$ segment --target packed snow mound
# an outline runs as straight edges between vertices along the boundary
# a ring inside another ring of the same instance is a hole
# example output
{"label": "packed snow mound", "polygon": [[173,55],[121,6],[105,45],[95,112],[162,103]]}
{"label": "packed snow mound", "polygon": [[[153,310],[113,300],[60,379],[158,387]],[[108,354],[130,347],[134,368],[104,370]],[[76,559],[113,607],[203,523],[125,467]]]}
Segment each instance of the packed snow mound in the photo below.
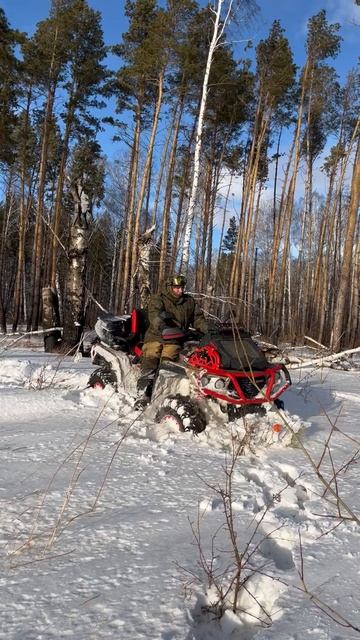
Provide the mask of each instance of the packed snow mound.
{"label": "packed snow mound", "polygon": [[296,415],[292,415],[287,411],[274,409],[267,410],[265,415],[250,414],[237,419],[233,422],[216,421],[214,420],[209,423],[203,433],[199,435],[199,440],[220,449],[227,449],[233,446],[234,439],[239,442],[244,440],[244,453],[253,452],[257,449],[274,445],[290,446],[293,443],[294,435],[303,430],[309,425],[303,421]]}
{"label": "packed snow mound", "polygon": [[43,354],[42,357],[31,360],[26,360],[14,358],[1,358],[0,381],[0,386],[4,387],[22,387],[37,390],[53,387],[57,387],[65,389],[81,389],[87,386],[89,374],[89,368],[84,368],[83,370],[75,369],[73,363],[67,361],[54,359],[54,357],[48,360]]}
{"label": "packed snow mound", "polygon": [[270,446],[290,446],[296,443],[296,434],[305,430],[310,424],[303,421],[296,415],[292,415],[286,411],[269,411],[264,415],[259,416],[251,414],[231,422],[213,418],[202,433],[198,434],[191,431],[183,433],[179,431],[175,423],[172,424],[170,420],[165,423],[158,423],[144,413],[133,410],[133,399],[125,394],[120,395],[116,393],[109,386],[103,391],[91,389],[81,393],[84,402],[91,402],[91,398],[108,397],[108,407],[121,416],[121,424],[123,429],[129,429],[128,438],[143,438],[159,443],[178,440],[186,442],[193,442],[199,445],[225,452],[233,451],[234,445],[243,443],[243,453],[259,453]]}
{"label": "packed snow mound", "polygon": [[66,399],[90,407],[104,406],[103,410],[115,420],[119,417],[123,426],[130,429],[129,435],[136,438],[146,438],[156,442],[175,439],[196,440],[199,444],[214,447],[222,451],[231,449],[235,438],[238,442],[244,438],[244,453],[272,445],[290,445],[293,437],[287,426],[296,433],[306,425],[295,415],[291,415],[287,412],[268,409],[264,416],[248,415],[229,423],[220,415],[209,412],[205,431],[197,436],[191,433],[180,434],[176,426],[170,424],[160,425],[155,422],[153,417],[133,410],[134,397],[119,388],[118,393],[109,385],[103,390],[88,388],[89,374],[94,368],[86,358],[75,363],[70,359],[61,359],[43,354],[35,354],[31,359],[9,357],[1,359],[0,387],[11,388],[23,388],[31,390],[43,390],[57,388],[77,393]]}

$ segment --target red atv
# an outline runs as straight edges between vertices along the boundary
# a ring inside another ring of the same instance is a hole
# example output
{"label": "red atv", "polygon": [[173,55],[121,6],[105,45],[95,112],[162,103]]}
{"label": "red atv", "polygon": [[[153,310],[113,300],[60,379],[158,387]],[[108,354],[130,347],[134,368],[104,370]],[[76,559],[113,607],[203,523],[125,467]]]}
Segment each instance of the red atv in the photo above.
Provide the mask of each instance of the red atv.
{"label": "red atv", "polygon": [[[283,364],[270,363],[247,331],[224,324],[199,339],[193,333],[185,343],[179,361],[161,363],[154,383],[150,403],[145,413],[160,423],[171,422],[181,431],[193,431],[200,433],[215,414],[215,418],[230,421],[251,413],[263,414],[274,405],[278,408],[284,408],[280,397],[291,384],[289,372]],[[97,338],[92,347],[91,354],[93,363],[101,366],[91,374],[89,386],[104,388],[106,384],[111,384],[118,390],[122,390],[136,396],[136,381],[140,373],[139,363],[143,337],[147,327],[146,311],[135,309],[131,315],[115,316],[108,314],[98,319],[95,328]],[[273,427],[281,428],[279,424]]]}

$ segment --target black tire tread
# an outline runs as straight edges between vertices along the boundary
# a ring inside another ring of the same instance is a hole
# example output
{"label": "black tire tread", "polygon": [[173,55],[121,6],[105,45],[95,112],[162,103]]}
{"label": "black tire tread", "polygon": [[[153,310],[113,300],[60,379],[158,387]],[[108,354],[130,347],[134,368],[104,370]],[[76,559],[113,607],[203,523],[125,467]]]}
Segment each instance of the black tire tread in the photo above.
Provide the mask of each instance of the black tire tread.
{"label": "black tire tread", "polygon": [[[206,418],[198,405],[188,396],[184,396],[177,394],[174,396],[170,396],[165,399],[161,408],[156,414],[155,419],[158,423],[166,415],[173,415],[181,421],[183,431],[193,431],[196,433],[201,433],[206,427]],[[190,425],[185,426],[183,420],[184,418],[190,418]]]}
{"label": "black tire tread", "polygon": [[93,372],[90,376],[88,386],[93,387],[100,382],[104,387],[108,384],[112,385],[117,390],[117,383],[116,376],[113,370],[109,367],[100,367]]}

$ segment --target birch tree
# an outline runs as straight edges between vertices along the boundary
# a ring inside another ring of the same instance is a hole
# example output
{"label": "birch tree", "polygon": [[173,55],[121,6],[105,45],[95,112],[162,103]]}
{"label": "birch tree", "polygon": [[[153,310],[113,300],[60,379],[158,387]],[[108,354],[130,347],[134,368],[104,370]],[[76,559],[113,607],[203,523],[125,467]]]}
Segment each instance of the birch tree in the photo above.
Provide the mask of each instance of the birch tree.
{"label": "birch tree", "polygon": [[224,33],[236,7],[239,3],[235,0],[216,0],[216,2],[209,5],[209,9],[212,19],[213,24],[211,41],[209,47],[202,87],[201,99],[197,122],[194,153],[192,182],[190,196],[186,216],[183,246],[183,253],[181,263],[181,269],[185,274],[188,270],[190,253],[190,245],[196,202],[200,171],[200,157],[202,145],[202,140],[204,120],[209,86],[209,79],[215,53],[217,49],[223,40]]}
{"label": "birch tree", "polygon": [[70,228],[68,259],[68,266],[66,280],[65,303],[65,310],[63,322],[63,341],[67,348],[73,348],[80,343],[85,321],[85,303],[87,260],[89,241],[89,226],[91,219],[92,208],[98,198],[103,196],[103,167],[99,155],[99,146],[95,141],[85,140],[76,148],[73,158],[70,177],[70,192],[73,202],[73,215]]}

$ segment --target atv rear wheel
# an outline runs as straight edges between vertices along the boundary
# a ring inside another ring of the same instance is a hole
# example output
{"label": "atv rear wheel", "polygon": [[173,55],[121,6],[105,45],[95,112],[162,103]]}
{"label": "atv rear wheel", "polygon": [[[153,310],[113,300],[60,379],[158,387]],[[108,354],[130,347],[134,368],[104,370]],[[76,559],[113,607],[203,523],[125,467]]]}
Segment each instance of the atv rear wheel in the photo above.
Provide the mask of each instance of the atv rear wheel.
{"label": "atv rear wheel", "polygon": [[110,384],[117,390],[117,382],[115,373],[111,369],[110,367],[102,367],[95,370],[90,376],[88,383],[90,387],[100,389],[104,389],[106,385]]}
{"label": "atv rear wheel", "polygon": [[157,423],[164,424],[168,423],[175,426],[180,432],[193,431],[196,433],[201,433],[206,428],[206,419],[200,408],[197,406],[195,402],[188,397],[179,395],[174,396],[170,396],[164,400],[163,405],[154,418]]}

